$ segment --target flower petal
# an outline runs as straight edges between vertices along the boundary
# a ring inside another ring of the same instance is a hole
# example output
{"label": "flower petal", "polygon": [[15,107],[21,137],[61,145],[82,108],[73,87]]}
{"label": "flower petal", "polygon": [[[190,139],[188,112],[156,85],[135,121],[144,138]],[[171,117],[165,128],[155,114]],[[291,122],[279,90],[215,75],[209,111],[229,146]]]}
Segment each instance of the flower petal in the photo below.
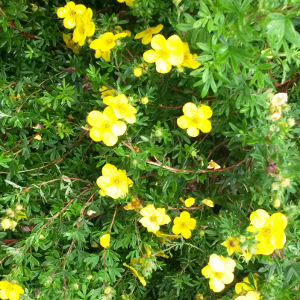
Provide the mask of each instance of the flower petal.
{"label": "flower petal", "polygon": [[102,53],[102,57],[106,62],[110,62],[110,57],[111,51],[109,50],[107,51],[103,51]]}
{"label": "flower petal", "polygon": [[181,232],[182,235],[185,239],[189,239],[191,236],[191,230],[187,228],[183,228]]}
{"label": "flower petal", "polygon": [[144,44],[145,45],[150,43],[152,38],[152,34],[151,33],[148,33],[144,34],[144,35],[142,39],[142,44]]}
{"label": "flower petal", "polygon": [[196,226],[196,220],[194,218],[190,218],[188,225],[189,223],[189,229],[193,230]]}
{"label": "flower petal", "polygon": [[145,33],[145,31],[144,31],[137,33],[134,38],[135,39],[139,39],[143,37]]}
{"label": "flower petal", "polygon": [[126,131],[127,127],[125,122],[121,121],[115,121],[117,122],[113,124],[111,130],[114,135],[119,136],[123,135]]}
{"label": "flower petal", "polygon": [[104,165],[102,169],[102,174],[103,176],[112,177],[118,176],[118,169],[113,165],[108,163]]}
{"label": "flower petal", "polygon": [[179,117],[177,120],[177,124],[180,128],[185,129],[189,128],[188,127],[188,121],[187,117],[183,115],[184,116]]}
{"label": "flower petal", "polygon": [[175,234],[180,234],[181,232],[181,226],[180,228],[179,224],[175,224],[172,228],[172,232]]}
{"label": "flower petal", "polygon": [[158,51],[162,49],[166,48],[166,40],[164,36],[159,34],[158,34],[154,36],[151,41],[151,46],[154,50]]}
{"label": "flower petal", "polygon": [[284,247],[286,240],[286,236],[284,232],[282,231],[276,231],[272,237],[270,239],[270,243],[277,249],[282,249]]}
{"label": "flower petal", "polygon": [[199,134],[199,129],[195,127],[188,127],[187,132],[188,135],[192,137],[197,137]]}
{"label": "flower petal", "polygon": [[65,18],[66,14],[66,11],[64,7],[62,7],[58,9],[57,12],[57,16],[60,18]]}
{"label": "flower petal", "polygon": [[197,114],[198,110],[196,104],[190,102],[186,103],[183,107],[183,111],[184,115],[189,116],[187,117],[191,117]]}
{"label": "flower petal", "polygon": [[89,46],[90,48],[96,50],[100,50],[102,45],[102,41],[101,37],[97,39],[94,40],[94,42],[93,40]]}
{"label": "flower petal", "polygon": [[250,217],[250,221],[254,227],[258,228],[259,229],[263,227],[264,227],[265,224],[269,217],[269,215],[266,211],[262,209],[259,209],[251,213]]}
{"label": "flower petal", "polygon": [[157,72],[164,74],[170,72],[171,68],[172,70],[172,65],[168,62],[167,61],[160,58],[157,58],[156,61],[156,68]]}
{"label": "flower petal", "polygon": [[151,49],[152,50],[149,50],[145,52],[144,51],[143,57],[146,62],[150,63],[154,63],[156,61],[157,57],[155,51]]}
{"label": "flower petal", "polygon": [[153,204],[150,204],[148,205],[144,208],[142,209],[140,213],[141,213],[141,215],[145,217],[149,217],[153,215],[155,212],[155,208]]}
{"label": "flower petal", "polygon": [[209,265],[205,266],[204,268],[202,268],[201,272],[204,277],[206,278],[210,278],[214,276],[214,273]]}
{"label": "flower petal", "polygon": [[202,120],[200,123],[199,129],[204,133],[206,133],[210,132],[212,128],[211,123],[209,120]]}
{"label": "flower petal", "polygon": [[185,223],[188,223],[190,219],[190,215],[187,211],[183,211],[180,215],[180,220]]}
{"label": "flower petal", "polygon": [[269,220],[271,227],[275,229],[276,230],[281,231],[283,230],[287,227],[288,221],[286,216],[280,213],[274,213],[270,218]]}
{"label": "flower petal", "polygon": [[226,262],[225,258],[216,254],[212,254],[210,257],[208,265],[209,264],[211,268],[214,272],[224,272],[226,269]]}
{"label": "flower petal", "polygon": [[160,24],[155,27],[151,28],[151,30],[152,34],[156,34],[160,32],[163,28],[163,26],[164,25]]}
{"label": "flower petal", "polygon": [[231,283],[234,279],[234,277],[233,273],[229,272],[225,272],[224,274],[223,272],[222,279],[223,283],[227,284]]}
{"label": "flower petal", "polygon": [[93,127],[99,127],[101,124],[101,120],[102,122],[103,114],[99,111],[96,110],[92,111],[88,114],[87,119],[88,124]]}
{"label": "flower petal", "polygon": [[209,285],[211,289],[215,292],[221,292],[225,287],[224,283],[219,279],[214,277],[212,277],[209,282]]}
{"label": "flower petal", "polygon": [[206,119],[207,119],[211,118],[213,113],[211,108],[209,106],[205,105],[201,105],[199,106],[198,107],[198,114],[201,118]]}
{"label": "flower petal", "polygon": [[91,139],[97,142],[103,141],[102,140],[103,137],[101,129],[97,127],[94,127],[90,129],[89,135]]}

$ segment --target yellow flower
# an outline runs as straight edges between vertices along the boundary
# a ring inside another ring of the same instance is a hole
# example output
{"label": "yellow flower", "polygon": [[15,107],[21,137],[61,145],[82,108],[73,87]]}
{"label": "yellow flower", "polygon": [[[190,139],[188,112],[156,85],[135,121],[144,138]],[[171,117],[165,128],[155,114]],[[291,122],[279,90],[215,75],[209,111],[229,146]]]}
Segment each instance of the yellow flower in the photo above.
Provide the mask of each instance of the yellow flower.
{"label": "yellow flower", "polygon": [[92,10],[89,7],[82,16],[83,17],[78,18],[76,22],[76,27],[73,33],[73,41],[79,45],[79,46],[83,46],[85,42],[86,38],[92,36],[95,32],[95,24],[91,21],[93,14]]}
{"label": "yellow flower", "polygon": [[210,207],[214,207],[214,202],[213,201],[208,199],[205,199],[201,201],[202,203]]}
{"label": "yellow flower", "polygon": [[134,68],[133,73],[134,71],[134,76],[138,77],[142,76],[143,71],[142,68],[138,67],[139,68]]}
{"label": "yellow flower", "polygon": [[79,54],[79,45],[75,45],[74,41],[72,39],[71,34],[64,34],[63,32],[63,39],[66,44],[66,45],[69,49],[74,50],[72,51],[76,54]]}
{"label": "yellow flower", "polygon": [[142,38],[142,44],[144,44],[145,45],[150,43],[153,35],[158,33],[162,30],[163,26],[164,25],[160,24],[159,25],[155,27],[149,28],[143,31],[136,34],[134,38],[134,39],[138,39]]}
{"label": "yellow flower", "polygon": [[185,42],[183,43],[184,53],[183,51],[184,56],[183,60],[182,65],[177,66],[180,67],[182,66],[190,68],[195,69],[199,68],[201,65],[196,59],[197,58],[197,54],[191,54],[190,51],[189,46],[187,42]]}
{"label": "yellow flower", "polygon": [[112,146],[116,144],[118,140],[118,136],[123,135],[126,131],[127,127],[125,122],[118,120],[114,113],[113,108],[109,107],[106,107],[103,112],[98,111],[94,111],[90,112],[87,118],[87,121],[91,127],[89,135],[92,139],[97,142],[103,141],[106,146]]}
{"label": "yellow flower", "polygon": [[149,204],[144,208],[140,212],[143,217],[139,221],[143,226],[147,228],[149,232],[153,232],[155,233],[160,229],[160,225],[168,224],[171,220],[169,216],[165,214],[165,209],[163,208],[157,208],[156,210],[153,204]]}
{"label": "yellow flower", "polygon": [[274,213],[271,217],[264,209],[259,209],[250,214],[250,221],[252,225],[247,228],[247,231],[252,232],[258,232],[255,237],[255,240],[259,242],[256,246],[257,246],[256,254],[270,255],[277,249],[281,249],[284,247],[286,240],[286,236],[284,230],[288,223],[286,216],[280,213]]}
{"label": "yellow flower", "polygon": [[252,258],[252,254],[250,253],[248,249],[245,249],[240,256],[244,257],[247,262]]}
{"label": "yellow flower", "polygon": [[71,29],[75,27],[78,16],[82,16],[85,12],[86,11],[86,7],[85,6],[81,4],[77,5],[72,1],[69,1],[65,6],[58,9],[57,12],[57,16],[64,19],[63,23],[65,28]]}
{"label": "yellow flower", "polygon": [[125,2],[127,6],[132,7],[133,5],[134,0],[116,0],[120,3],[124,3]]}
{"label": "yellow flower", "polygon": [[151,47],[155,50],[149,50],[143,53],[143,57],[146,62],[151,63],[156,63],[156,68],[157,72],[162,73],[167,73],[171,70],[172,66],[177,66],[183,63],[183,52],[184,50],[183,43],[178,35],[173,35],[166,40],[163,35],[158,34],[153,37],[151,41]]}
{"label": "yellow flower", "polygon": [[193,230],[196,226],[196,220],[193,218],[191,218],[189,213],[185,211],[180,214],[180,217],[176,217],[174,220],[174,225],[172,228],[172,232],[175,234],[180,234],[180,232],[185,239],[189,239],[191,236],[191,230]]}
{"label": "yellow flower", "polygon": [[110,234],[108,234],[110,233],[106,234],[100,237],[100,245],[104,248],[108,248],[110,244]]}
{"label": "yellow flower", "polygon": [[165,243],[166,239],[170,240],[177,239],[181,238],[181,235],[173,235],[167,234],[163,232],[159,231],[155,232],[155,235],[160,238],[162,238],[162,243]]}
{"label": "yellow flower", "polygon": [[95,58],[100,58],[102,57],[106,62],[110,62],[111,61],[110,58],[110,54],[111,54],[110,50],[108,51],[95,50]]}
{"label": "yellow flower", "polygon": [[206,168],[210,169],[214,169],[214,170],[222,168],[219,166],[221,165],[219,165],[215,162],[212,160],[209,162],[208,163],[208,167]]}
{"label": "yellow flower", "polygon": [[197,137],[199,134],[199,130],[200,130],[205,133],[206,133],[210,132],[212,128],[211,123],[208,119],[212,117],[212,111],[210,107],[206,105],[200,105],[196,106],[196,104],[189,102],[190,103],[186,103],[183,107],[183,111],[184,115],[178,118],[177,121],[178,126],[183,129],[187,129],[187,132],[189,136],[193,137]]}
{"label": "yellow flower", "polygon": [[[240,295],[241,294],[244,292],[253,291],[253,289],[250,284],[248,277],[245,277],[243,280],[243,282],[240,282],[235,285],[235,290],[236,294]],[[256,284],[257,280],[256,278],[255,280],[255,288],[257,288]]]}
{"label": "yellow flower", "polygon": [[124,266],[130,269],[135,277],[138,277],[139,281],[141,282],[143,286],[146,286],[146,282],[144,278],[145,277],[143,277],[140,275],[139,274],[137,271],[137,270],[125,263],[123,263],[123,267]]}
{"label": "yellow flower", "polygon": [[107,90],[109,89],[105,86],[102,86],[99,90],[100,93],[101,91],[101,99],[105,99],[104,98],[109,96],[113,96],[117,93],[116,92],[115,90]]}
{"label": "yellow flower", "polygon": [[275,106],[275,107],[277,106],[281,106],[287,103],[288,101],[288,97],[287,93],[276,93],[278,94],[274,95],[271,101],[271,105]]}
{"label": "yellow flower", "polygon": [[259,300],[260,298],[260,293],[257,291],[252,291],[248,292],[245,296],[240,296],[234,299],[237,300]]}
{"label": "yellow flower", "polygon": [[136,115],[137,111],[132,105],[128,103],[128,98],[123,94],[114,97],[112,96],[105,97],[103,100],[103,103],[113,108],[113,111],[115,115],[118,119],[124,119],[127,123],[131,123],[131,124],[136,122],[136,118],[135,113]]}
{"label": "yellow flower", "polygon": [[[195,198],[191,197],[185,200],[182,200],[184,203],[186,207],[191,207],[195,202]],[[180,200],[182,199],[181,197]]]}
{"label": "yellow flower", "polygon": [[134,210],[139,211],[140,203],[139,199],[133,198],[131,202],[127,204],[124,208],[126,210]]}
{"label": "yellow flower", "polygon": [[225,284],[228,284],[232,282],[234,278],[234,276],[233,272],[236,265],[235,261],[230,258],[226,258],[222,256],[218,256],[217,254],[212,254],[210,257],[208,265],[203,268],[201,272],[205,277],[210,279],[209,284],[210,288],[215,292],[220,292],[225,288]]}
{"label": "yellow flower", "polygon": [[115,35],[111,32],[106,32],[101,36],[99,37],[90,44],[90,48],[95,50],[95,58],[99,58],[102,57],[105,61],[110,62],[110,59],[111,49],[113,49],[116,44],[116,40],[120,38],[128,36],[128,33],[124,32],[119,33]]}
{"label": "yellow flower", "polygon": [[19,296],[20,294],[24,294],[24,292],[23,288],[16,284],[13,284],[7,281],[0,281],[0,299],[19,300]]}
{"label": "yellow flower", "polygon": [[7,218],[5,218],[1,221],[1,225],[4,230],[11,228],[13,224],[12,222],[13,221]]}
{"label": "yellow flower", "polygon": [[21,98],[21,96],[18,92],[17,96],[15,96],[10,93],[9,94],[9,98],[13,100],[20,100]]}
{"label": "yellow flower", "polygon": [[114,32],[115,34],[120,33],[126,33],[127,37],[129,37],[133,34],[130,33],[132,32],[128,30],[124,30],[124,32],[121,26],[115,26],[115,30]]}
{"label": "yellow flower", "polygon": [[228,237],[226,241],[221,244],[222,245],[227,248],[228,255],[232,255],[235,251],[237,252],[241,252],[241,250],[238,238],[234,237]]}
{"label": "yellow flower", "polygon": [[97,180],[97,184],[100,189],[100,194],[103,196],[108,196],[114,198],[112,199],[117,199],[124,196],[128,194],[128,187],[131,187],[133,185],[133,181],[129,178],[126,175],[126,170],[117,169],[114,165],[108,164],[107,164],[103,166],[102,171],[102,176],[100,176]]}

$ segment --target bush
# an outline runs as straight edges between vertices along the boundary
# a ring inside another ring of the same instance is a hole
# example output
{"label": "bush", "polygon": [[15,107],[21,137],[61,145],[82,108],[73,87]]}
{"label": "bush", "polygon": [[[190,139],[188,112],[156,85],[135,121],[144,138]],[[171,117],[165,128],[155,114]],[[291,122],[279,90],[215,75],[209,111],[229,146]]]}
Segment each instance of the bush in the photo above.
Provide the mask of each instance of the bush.
{"label": "bush", "polygon": [[83,0],[75,4],[58,0],[33,2],[17,0],[0,1],[1,31],[0,113],[1,127],[0,180],[1,198],[0,299],[183,299],[299,299],[300,262],[299,257],[299,150],[299,59],[300,55],[299,14],[300,4],[293,0],[270,1],[238,0],[167,1],[159,0]]}

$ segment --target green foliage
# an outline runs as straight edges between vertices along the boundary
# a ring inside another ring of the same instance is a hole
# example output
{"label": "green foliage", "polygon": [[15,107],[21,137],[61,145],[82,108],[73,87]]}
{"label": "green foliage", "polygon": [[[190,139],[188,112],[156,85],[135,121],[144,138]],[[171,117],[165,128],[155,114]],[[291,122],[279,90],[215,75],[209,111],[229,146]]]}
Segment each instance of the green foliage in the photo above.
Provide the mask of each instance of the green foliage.
{"label": "green foliage", "polygon": [[[19,220],[15,230],[0,230],[0,280],[16,281],[26,289],[22,299],[195,299],[196,294],[201,293],[205,299],[233,299],[235,284],[248,275],[251,283],[258,277],[257,288],[263,299],[299,299],[300,265],[299,176],[299,73],[300,41],[299,2],[292,0],[213,0],[192,1],[135,0],[132,8],[113,0],[83,0],[82,4],[92,9],[97,31],[75,55],[63,42],[62,33],[70,33],[56,16],[55,9],[65,5],[63,0],[44,1],[0,0],[0,217],[7,218],[7,209],[22,205],[27,217]],[[226,248],[221,245],[229,236],[249,236],[244,245],[253,246],[255,237],[246,231],[251,212],[262,208],[270,213],[283,212],[288,218],[286,246],[269,256],[256,255],[248,262],[236,252],[232,257],[236,260],[235,281],[218,294],[211,291],[208,282],[201,273],[212,253],[227,256]],[[174,68],[167,74],[156,73],[154,64],[148,64],[148,71],[136,79],[132,70],[144,62],[142,54],[151,47],[134,38],[134,34],[163,23],[162,34],[166,37],[176,34],[189,44],[192,53],[197,53],[201,67],[195,70]],[[105,109],[99,90],[103,85],[126,95],[137,110],[137,122],[129,125],[127,131],[113,148],[91,141],[85,119],[90,111]],[[134,196],[145,206],[149,204],[165,208],[172,222],[161,227],[165,233],[172,234],[173,221],[184,207],[179,198],[196,198],[195,209],[188,210],[198,223],[190,239],[162,239],[149,232],[139,223],[140,212],[122,209]],[[177,120],[182,114],[182,106],[188,102],[208,105],[213,109],[212,131],[193,138],[177,125]],[[134,183],[127,196],[117,200],[100,195],[96,182],[106,162],[126,171]],[[117,25],[133,33],[113,49],[110,62],[94,58],[94,51],[88,47],[90,42],[105,32],[114,30]],[[280,120],[270,120],[270,99],[277,92],[288,93],[288,105],[284,106]],[[134,266],[147,282],[145,287],[122,263],[129,263],[134,258],[138,261]],[[99,238],[111,230],[111,247],[105,250],[99,244]],[[156,254],[166,254],[169,258],[153,255],[140,262],[146,246]],[[274,183],[281,181],[279,175],[292,180],[287,187],[274,188]],[[208,171],[209,160],[217,162],[223,169]],[[207,198],[214,201],[215,208],[204,207],[200,201]],[[275,199],[280,199],[280,207],[272,206]],[[148,96],[149,102],[145,104],[140,100]],[[114,288],[108,294],[107,286]]]}

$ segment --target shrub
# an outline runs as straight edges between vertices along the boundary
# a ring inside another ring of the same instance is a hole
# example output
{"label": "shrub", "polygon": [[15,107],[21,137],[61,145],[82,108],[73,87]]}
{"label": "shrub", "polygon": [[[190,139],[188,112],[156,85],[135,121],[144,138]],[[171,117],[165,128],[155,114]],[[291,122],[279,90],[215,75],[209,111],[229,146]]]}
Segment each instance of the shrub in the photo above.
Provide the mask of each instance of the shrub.
{"label": "shrub", "polygon": [[1,198],[0,298],[5,299],[235,299],[299,299],[300,264],[299,259],[299,153],[299,62],[300,48],[299,5],[296,1],[212,0],[195,1],[129,0],[66,2],[59,0],[30,2],[18,0],[0,1],[1,36],[0,109],[1,131],[0,180]]}

